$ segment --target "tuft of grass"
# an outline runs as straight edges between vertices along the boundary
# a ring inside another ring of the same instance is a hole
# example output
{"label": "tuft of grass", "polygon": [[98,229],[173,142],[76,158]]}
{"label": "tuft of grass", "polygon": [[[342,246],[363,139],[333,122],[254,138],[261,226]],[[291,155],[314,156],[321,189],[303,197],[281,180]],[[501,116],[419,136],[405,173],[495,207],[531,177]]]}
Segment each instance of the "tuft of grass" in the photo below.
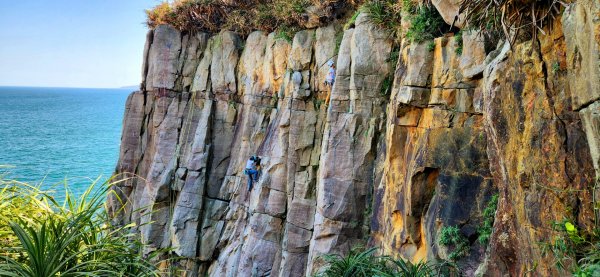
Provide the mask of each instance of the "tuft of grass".
{"label": "tuft of grass", "polygon": [[319,276],[324,277],[352,276],[361,277],[369,277],[374,276],[381,272],[391,273],[387,265],[388,259],[385,257],[380,257],[373,255],[377,248],[364,249],[359,247],[355,247],[345,256],[335,254],[325,255],[323,258],[328,265],[324,272]]}
{"label": "tuft of grass", "polygon": [[276,30],[275,35],[275,39],[278,40],[284,40],[291,44],[293,40],[294,35],[298,32],[298,29],[292,27],[286,26],[281,26]]}
{"label": "tuft of grass", "polygon": [[353,27],[354,27],[357,17],[359,16],[361,12],[360,9],[354,12],[354,13],[348,20],[345,24],[344,26],[344,30],[347,30]]}
{"label": "tuft of grass", "polygon": [[456,44],[455,53],[458,55],[462,55],[463,49],[463,31],[461,30],[454,35],[455,46]]}
{"label": "tuft of grass", "polygon": [[343,31],[339,31],[341,32],[336,33],[335,40],[336,45],[335,48],[335,54],[337,55],[339,52],[341,45],[341,43],[343,39],[344,32]]}
{"label": "tuft of grass", "polygon": [[431,52],[435,50],[436,43],[434,43],[436,42],[432,40],[428,43],[427,48],[429,52]]}
{"label": "tuft of grass", "polygon": [[2,214],[0,224],[0,236],[3,242],[0,246],[0,276],[27,276],[31,277],[44,276],[160,276],[156,264],[149,262],[156,256],[141,256],[140,251],[142,244],[138,239],[132,236],[130,230],[135,225],[129,225],[121,227],[113,226],[104,208],[105,197],[111,186],[117,183],[108,181],[100,184],[98,178],[78,199],[66,188],[64,203],[58,203],[51,195],[25,183],[12,180],[4,180],[0,178]]}
{"label": "tuft of grass", "polygon": [[233,99],[229,99],[228,102],[228,107],[231,109],[236,109],[236,103]]}
{"label": "tuft of grass", "polygon": [[311,99],[313,100],[313,104],[316,111],[319,111],[321,107],[324,102],[324,100],[320,99],[319,99],[315,97],[315,98]]}
{"label": "tuft of grass", "polygon": [[469,250],[469,243],[466,237],[461,233],[459,228],[455,226],[444,226],[441,231],[440,236],[438,242],[442,245],[453,248],[453,250],[449,253],[448,258],[453,261],[459,260],[467,255]]}
{"label": "tuft of grass", "polygon": [[376,248],[365,249],[361,247],[354,247],[347,255],[343,256],[334,254],[323,256],[326,263],[325,270],[317,276],[324,277],[337,277],[341,276],[364,277],[370,277],[374,276],[383,277],[395,277],[399,276],[414,277],[429,277],[438,276],[439,272],[455,273],[455,268],[447,263],[437,264],[429,262],[422,262],[414,263],[402,259],[396,260],[386,256],[375,256]]}
{"label": "tuft of grass", "polygon": [[511,42],[521,34],[528,33],[532,39],[536,37],[538,32],[548,25],[558,16],[561,14],[561,4],[564,5],[574,1],[570,0],[561,1],[547,0],[498,0],[494,1],[484,0],[471,0],[462,2],[460,10],[465,11],[466,24],[474,28],[480,29],[484,32],[492,34],[497,33],[503,33],[506,38]]}
{"label": "tuft of grass", "polygon": [[555,75],[556,74],[559,72],[560,72],[561,68],[560,67],[560,63],[557,61],[555,61],[552,65],[552,71]]}
{"label": "tuft of grass", "polygon": [[278,92],[277,94],[276,92],[272,94],[271,99],[271,105],[274,107],[272,108],[277,108],[278,103],[279,99]]}
{"label": "tuft of grass", "polygon": [[397,47],[396,47],[391,51],[390,56],[387,60],[393,67],[395,67],[399,59],[400,55],[400,49]]}
{"label": "tuft of grass", "polygon": [[[447,31],[447,27],[443,19],[436,9],[436,8],[430,5],[424,5],[419,7],[405,7],[410,13],[409,18],[410,26],[406,34],[406,38],[414,42],[422,42],[428,40],[432,40],[437,37],[442,35]],[[409,4],[412,5],[411,1],[405,1]]]}
{"label": "tuft of grass", "polygon": [[493,226],[498,202],[498,194],[494,194],[490,199],[486,207],[483,212],[483,220],[482,224],[478,229],[478,241],[483,245],[487,245],[490,237],[493,230]]}
{"label": "tuft of grass", "polygon": [[[381,86],[380,93],[381,96],[386,96],[390,95],[393,84],[394,74],[390,72],[384,79]],[[387,60],[386,60],[392,68],[395,68],[397,64],[400,57],[400,50],[397,46],[395,47],[394,47],[390,53],[390,55]]]}
{"label": "tuft of grass", "polygon": [[375,24],[386,30],[394,31],[400,26],[401,20],[401,13],[402,5],[398,1],[392,0],[368,0],[361,8],[361,10],[369,14],[369,19]]}
{"label": "tuft of grass", "polygon": [[380,91],[380,95],[382,96],[386,96],[390,95],[391,90],[393,85],[393,74],[390,74],[383,80],[382,85]]}
{"label": "tuft of grass", "polygon": [[[151,28],[161,24],[168,24],[182,31],[217,33],[223,29],[227,29],[238,33],[244,36],[255,30],[259,30],[267,32],[273,32],[282,26],[286,26],[300,29],[308,27],[309,18],[308,7],[314,7],[320,17],[318,25],[323,27],[341,16],[349,10],[354,10],[360,1],[342,0],[330,0],[326,1],[312,0],[258,0],[236,1],[208,0],[175,0],[173,1],[164,1],[146,12],[147,18],[146,24]],[[310,28],[314,27],[312,22]]]}

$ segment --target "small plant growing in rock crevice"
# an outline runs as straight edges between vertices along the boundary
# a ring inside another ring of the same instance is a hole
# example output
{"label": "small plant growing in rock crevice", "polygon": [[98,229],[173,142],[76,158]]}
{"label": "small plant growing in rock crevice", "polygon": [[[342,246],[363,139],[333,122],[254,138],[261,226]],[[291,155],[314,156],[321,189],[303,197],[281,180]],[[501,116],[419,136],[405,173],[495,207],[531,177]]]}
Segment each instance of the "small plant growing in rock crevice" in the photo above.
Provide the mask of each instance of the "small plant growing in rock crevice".
{"label": "small plant growing in rock crevice", "polygon": [[277,92],[274,92],[271,97],[271,105],[274,107],[272,108],[277,108],[279,97]]}
{"label": "small plant growing in rock crevice", "polygon": [[448,247],[452,247],[454,249],[448,254],[448,258],[453,261],[459,260],[467,255],[469,250],[469,242],[467,238],[461,233],[459,228],[455,226],[446,226],[442,228],[438,242],[440,244]]}
{"label": "small plant growing in rock crevice", "polygon": [[455,46],[456,44],[455,53],[458,55],[462,55],[463,49],[463,31],[461,30],[454,35]]}
{"label": "small plant growing in rock crevice", "polygon": [[335,40],[336,45],[335,48],[335,52],[333,52],[337,55],[339,52],[341,45],[341,43],[343,39],[344,32],[343,31],[339,31],[341,32],[336,33]]}
{"label": "small plant growing in rock crevice", "polygon": [[355,12],[348,20],[345,24],[344,26],[344,30],[347,30],[354,27],[357,18],[360,14],[360,9],[356,11]]}
{"label": "small plant growing in rock crevice", "polygon": [[[393,70],[391,74],[390,72],[384,79],[381,86],[380,91],[380,95],[383,96],[388,96],[391,92],[391,91],[393,84],[394,79],[394,75]],[[392,69],[395,68],[397,64],[400,57],[400,50],[398,46],[395,46],[390,53],[390,55],[386,61],[391,67]]]}
{"label": "small plant growing in rock crevice", "polygon": [[394,48],[390,53],[390,55],[388,59],[387,60],[390,64],[391,66],[395,67],[399,59],[400,55],[400,50],[398,47],[394,47]]}
{"label": "small plant growing in rock crevice", "polygon": [[315,98],[312,99],[315,110],[319,111],[321,107],[324,102],[324,100],[320,99],[319,99],[315,97]]}
{"label": "small plant growing in rock crevice", "polygon": [[278,40],[284,40],[291,44],[293,42],[293,38],[296,33],[298,30],[297,28],[286,26],[281,26],[276,30],[275,35],[275,39]]}
{"label": "small plant growing in rock crevice", "polygon": [[381,28],[389,30],[394,31],[400,26],[401,20],[401,13],[402,5],[398,1],[392,0],[369,0],[359,9],[369,14],[370,20],[375,24],[380,26]]}
{"label": "small plant growing in rock crevice", "polygon": [[413,42],[421,42],[434,39],[434,38],[442,35],[446,32],[448,28],[443,19],[436,9],[436,8],[430,5],[424,5],[416,8],[410,1],[404,1],[404,10],[410,14],[409,16],[410,26],[406,34],[406,38]]}
{"label": "small plant growing in rock crevice", "polygon": [[498,202],[498,194],[494,194],[490,199],[486,207],[483,212],[483,220],[482,224],[478,229],[479,236],[478,237],[479,242],[483,245],[487,245],[493,229],[494,220]]}
{"label": "small plant growing in rock crevice", "polygon": [[493,1],[485,0],[470,0],[468,1],[462,1],[460,9],[464,14],[466,24],[475,28],[480,29],[484,32],[502,32],[507,39],[512,42],[521,34],[526,33],[532,38],[536,37],[538,32],[544,33],[543,28],[549,25],[562,13],[561,6],[565,6],[574,0],[554,1],[556,0],[497,0]]}
{"label": "small plant growing in rock crevice", "polygon": [[388,96],[390,93],[392,88],[393,82],[393,74],[389,74],[383,81],[381,86],[380,95],[383,96]]}
{"label": "small plant growing in rock crevice", "polygon": [[436,42],[435,44],[435,40],[434,42],[433,40],[429,42],[427,46],[428,51],[431,52],[435,50]]}
{"label": "small plant growing in rock crevice", "polygon": [[552,65],[552,72],[555,74],[559,73],[561,69],[560,67],[560,63],[556,61]]}
{"label": "small plant growing in rock crevice", "polygon": [[236,109],[236,102],[234,100],[230,99],[229,101],[228,99],[228,107],[232,109]]}

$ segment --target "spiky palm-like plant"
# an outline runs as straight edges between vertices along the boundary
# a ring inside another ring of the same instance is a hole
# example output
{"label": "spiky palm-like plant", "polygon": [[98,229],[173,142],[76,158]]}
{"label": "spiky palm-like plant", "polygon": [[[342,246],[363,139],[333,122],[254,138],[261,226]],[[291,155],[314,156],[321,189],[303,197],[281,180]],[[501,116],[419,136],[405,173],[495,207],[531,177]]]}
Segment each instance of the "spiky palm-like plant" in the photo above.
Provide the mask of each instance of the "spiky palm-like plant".
{"label": "spiky palm-like plant", "polygon": [[371,277],[375,276],[380,277],[421,277],[440,276],[442,272],[451,276],[455,275],[452,267],[447,264],[443,264],[439,265],[428,262],[422,262],[414,263],[402,259],[396,260],[386,256],[375,256],[376,248],[367,249],[356,247],[351,250],[346,256],[336,255],[325,255],[324,259],[327,264],[325,270],[318,276],[327,277],[343,277],[341,276]]}
{"label": "spiky palm-like plant", "polygon": [[71,276],[158,276],[158,271],[149,257],[143,257],[139,251],[141,244],[127,230],[133,226],[112,227],[104,209],[104,197],[113,183],[108,182],[98,185],[98,179],[77,199],[67,190],[64,203],[60,204],[51,196],[23,183],[1,181],[3,192],[9,191],[12,207],[16,209],[22,207],[36,212],[28,214],[18,213],[9,216],[8,220],[0,221],[0,230],[11,230],[1,234],[10,239],[0,247],[0,276],[38,277]]}
{"label": "spiky palm-like plant", "polygon": [[369,277],[378,275],[382,273],[393,273],[388,270],[388,257],[379,257],[374,255],[376,248],[366,249],[356,247],[352,249],[347,255],[343,256],[335,254],[326,255],[323,257],[328,266],[320,276],[325,277],[349,277],[353,276],[360,277]]}

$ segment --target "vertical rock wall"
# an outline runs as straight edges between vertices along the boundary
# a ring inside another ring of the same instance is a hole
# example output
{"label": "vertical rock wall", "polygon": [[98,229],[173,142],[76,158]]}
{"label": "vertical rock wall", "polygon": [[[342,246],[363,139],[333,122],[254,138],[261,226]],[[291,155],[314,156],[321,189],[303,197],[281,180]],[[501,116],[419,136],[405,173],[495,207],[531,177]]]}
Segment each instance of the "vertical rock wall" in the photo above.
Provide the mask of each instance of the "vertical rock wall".
{"label": "vertical rock wall", "polygon": [[[455,226],[472,242],[477,236],[477,229],[482,221],[481,215],[495,189],[489,169],[489,163],[486,152],[486,134],[484,130],[483,105],[481,79],[485,54],[483,39],[475,34],[465,34],[464,39],[470,50],[461,56],[456,53],[457,41],[451,37],[436,38],[434,49],[429,49],[428,43],[406,45],[403,49],[396,71],[395,80],[387,113],[386,156],[383,178],[377,189],[376,203],[378,209],[372,219],[373,237],[384,253],[399,257],[411,258],[415,262],[426,259],[449,259],[449,249],[437,243],[441,228]],[[460,260],[462,269],[467,275],[472,275],[482,259],[485,247],[473,243],[468,258]]]}
{"label": "vertical rock wall", "polygon": [[488,136],[488,156],[493,177],[499,189],[500,197],[490,252],[489,271],[495,274],[507,272],[513,275],[521,275],[533,270],[547,276],[565,274],[557,271],[552,254],[543,254],[542,243],[553,241],[558,234],[552,227],[553,222],[560,222],[566,219],[576,223],[580,229],[590,230],[593,225],[592,192],[595,178],[588,145],[579,115],[571,108],[572,99],[565,72],[561,67],[565,58],[565,42],[559,21],[553,33],[536,41],[515,45],[511,51],[502,51],[485,70],[485,125]]}
{"label": "vertical rock wall", "polygon": [[[132,94],[128,102],[118,173],[130,172],[138,175],[117,188],[121,197],[131,201],[121,213],[119,200],[111,196],[109,204],[117,222],[136,222],[148,252],[161,248],[172,247],[175,255],[185,258],[176,265],[190,276],[207,273],[213,276],[263,276],[267,275],[304,276],[309,262],[322,253],[341,252],[369,235],[364,225],[364,209],[370,205],[369,191],[378,136],[381,132],[386,98],[379,94],[382,80],[392,68],[387,61],[391,50],[391,43],[385,34],[366,21],[363,17],[356,26],[362,31],[354,36],[351,29],[345,33],[340,51],[344,52],[343,80],[334,87],[329,117],[324,101],[328,90],[322,83],[328,70],[327,61],[337,59],[336,33],[342,31],[335,25],[297,33],[291,43],[261,32],[254,32],[244,41],[231,32],[223,32],[209,38],[205,33],[193,36],[182,34],[169,26],[160,26],[149,33],[142,91]],[[348,125],[336,127],[345,141],[339,159],[329,158],[333,170],[335,162],[345,161],[361,172],[347,177],[345,169],[327,173],[321,173],[321,154],[326,126],[337,124],[337,119],[327,120],[331,115],[339,115],[348,119]],[[352,199],[337,194],[324,198],[317,198],[323,188],[319,174],[336,174],[338,186],[354,179],[360,192]],[[262,156],[262,175],[249,192],[243,170],[250,155]],[[342,235],[332,244],[321,240],[330,226],[321,220],[328,217],[346,225],[348,236]],[[322,216],[332,196],[348,205],[360,200],[362,207],[340,219],[334,214],[345,212],[339,207]],[[373,141],[357,148],[355,144],[364,142],[348,136],[349,132],[359,132]],[[310,252],[311,242],[316,242],[314,251]]]}
{"label": "vertical rock wall", "polygon": [[[389,34],[373,25],[363,13],[357,18],[355,28],[343,30],[336,25],[298,32],[290,42],[276,38],[274,33],[253,32],[244,40],[227,30],[215,35],[182,33],[163,25],[149,32],[145,50],[141,90],[132,94],[127,101],[120,157],[116,172],[128,177],[107,200],[116,223],[136,223],[147,253],[167,247],[180,260],[164,265],[179,269],[178,276],[305,276],[318,272],[323,266],[322,254],[345,253],[356,245],[377,245],[380,253],[414,260],[449,260],[454,247],[438,243],[442,228],[457,227],[468,242],[468,249],[456,263],[465,275],[522,275],[529,271],[544,275],[560,274],[550,257],[541,252],[540,242],[549,241],[556,235],[551,222],[567,218],[588,231],[595,222],[592,205],[600,154],[600,86],[598,4],[583,0],[570,6],[549,32],[536,41],[495,47],[475,32],[465,32],[462,38],[463,52],[459,55],[458,41],[450,36],[435,39],[434,48],[429,43],[393,45]],[[484,211],[494,193],[500,198],[489,245],[477,241]],[[243,170],[250,155],[262,156],[262,175],[249,192]],[[324,104],[328,88],[323,85],[328,59],[336,60],[337,76],[329,105]]]}

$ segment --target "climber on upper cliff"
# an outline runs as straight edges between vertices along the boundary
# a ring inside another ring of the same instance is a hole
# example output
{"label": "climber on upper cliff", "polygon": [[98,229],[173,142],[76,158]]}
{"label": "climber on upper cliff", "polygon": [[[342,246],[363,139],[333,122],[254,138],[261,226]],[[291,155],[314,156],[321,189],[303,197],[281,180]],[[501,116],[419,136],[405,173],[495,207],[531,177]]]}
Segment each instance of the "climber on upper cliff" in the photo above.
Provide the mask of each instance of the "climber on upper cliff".
{"label": "climber on upper cliff", "polygon": [[254,156],[252,156],[247,162],[244,170],[244,174],[248,176],[248,180],[247,184],[248,188],[248,191],[251,191],[252,187],[253,181],[258,181],[258,173],[256,161],[258,159]]}
{"label": "climber on upper cliff", "polygon": [[328,94],[326,100],[326,105],[329,105],[332,87],[335,81],[336,73],[335,71],[336,69],[335,63],[330,59],[326,64],[330,67],[324,83],[328,89]]}

